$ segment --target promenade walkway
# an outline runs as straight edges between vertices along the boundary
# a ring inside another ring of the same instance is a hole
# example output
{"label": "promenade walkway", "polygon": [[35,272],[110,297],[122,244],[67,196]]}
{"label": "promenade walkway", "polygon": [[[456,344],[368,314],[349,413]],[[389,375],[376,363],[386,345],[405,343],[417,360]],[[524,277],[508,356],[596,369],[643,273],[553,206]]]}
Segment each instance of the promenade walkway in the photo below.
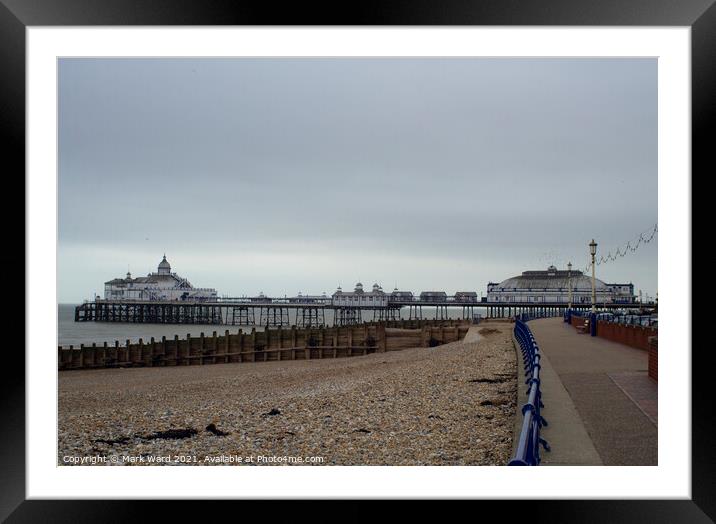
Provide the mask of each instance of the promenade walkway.
{"label": "promenade walkway", "polygon": [[542,465],[657,465],[657,384],[647,377],[648,352],[580,333],[559,318],[531,320],[529,325],[544,356],[542,363],[542,388],[545,407],[543,414],[549,423],[542,433],[552,447],[552,453],[542,453]]}

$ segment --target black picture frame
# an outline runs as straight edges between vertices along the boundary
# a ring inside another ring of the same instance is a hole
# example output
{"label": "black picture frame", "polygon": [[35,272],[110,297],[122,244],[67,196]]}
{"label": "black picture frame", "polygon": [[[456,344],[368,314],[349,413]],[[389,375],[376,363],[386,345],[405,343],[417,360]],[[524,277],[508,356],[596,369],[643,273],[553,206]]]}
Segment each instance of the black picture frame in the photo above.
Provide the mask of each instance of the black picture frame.
{"label": "black picture frame", "polygon": [[[477,25],[634,26],[682,26],[691,28],[692,76],[692,182],[714,170],[710,140],[716,108],[716,7],[713,0],[602,0],[499,0],[491,1],[447,0],[435,1],[421,0],[339,3],[287,3],[278,10],[272,2],[215,0],[0,0],[0,123],[6,148],[3,184],[17,184],[12,194],[24,195],[25,145],[25,32],[26,26],[147,25],[438,25],[454,26]],[[482,502],[486,505],[509,506],[511,512],[524,512],[533,520],[556,522],[709,522],[716,517],[715,443],[712,437],[713,393],[707,388],[713,367],[712,347],[703,347],[704,351],[692,351],[692,500],[648,500],[528,501]],[[106,501],[26,501],[25,491],[25,355],[18,347],[3,347],[3,372],[0,382],[2,425],[0,453],[0,518],[9,522],[42,521],[85,522],[125,521],[146,514],[148,502]],[[24,254],[24,235],[16,228],[6,227],[6,240],[12,247],[0,254],[6,274],[18,274]],[[161,503],[164,520],[176,516],[207,519],[200,509],[190,509],[183,503]],[[16,318],[21,303],[3,301],[5,319]],[[19,211],[3,205],[4,224],[17,224]],[[15,296],[24,297],[24,290],[17,289]],[[668,412],[659,417],[668,424]],[[211,510],[218,519],[222,510]],[[25,284],[33,276],[25,273]]]}

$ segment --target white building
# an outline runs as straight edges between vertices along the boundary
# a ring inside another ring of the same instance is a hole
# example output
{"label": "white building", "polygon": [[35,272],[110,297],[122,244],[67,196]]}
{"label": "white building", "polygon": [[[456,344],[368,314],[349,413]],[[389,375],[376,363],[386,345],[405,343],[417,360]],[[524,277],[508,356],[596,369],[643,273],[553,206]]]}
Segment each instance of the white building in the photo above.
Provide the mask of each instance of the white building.
{"label": "white building", "polygon": [[105,282],[105,288],[104,299],[109,300],[155,300],[170,301],[181,300],[198,301],[213,300],[217,298],[217,291],[212,288],[194,288],[189,281],[172,272],[165,255],[157,268],[157,273],[151,273],[144,277],[132,278],[131,273],[128,272],[125,278],[118,278]]}
{"label": "white building", "polygon": [[368,292],[364,291],[362,283],[357,283],[353,292],[343,292],[340,286],[332,296],[332,306],[371,307],[385,307],[388,305],[389,295],[385,293],[377,283],[373,285],[372,291]]}
{"label": "white building", "polygon": [[289,303],[323,303],[330,302],[325,292],[320,295],[304,295],[301,291],[294,297],[289,297],[288,300]]}
{"label": "white building", "polygon": [[[488,283],[487,290],[487,302],[568,304],[569,289],[571,281],[572,299],[572,305],[591,305],[592,283],[591,276],[586,275],[579,271],[558,270],[555,266],[549,266],[546,271],[524,271],[522,275],[513,277],[498,283]],[[608,284],[595,278],[596,303],[634,303],[634,284]]]}

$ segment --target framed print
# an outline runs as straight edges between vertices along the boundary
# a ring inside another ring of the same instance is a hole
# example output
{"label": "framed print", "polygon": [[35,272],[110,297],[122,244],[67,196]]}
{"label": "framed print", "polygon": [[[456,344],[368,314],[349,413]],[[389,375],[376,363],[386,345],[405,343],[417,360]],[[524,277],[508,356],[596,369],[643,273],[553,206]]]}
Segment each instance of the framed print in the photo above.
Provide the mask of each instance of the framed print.
{"label": "framed print", "polygon": [[[518,511],[539,510],[546,520],[589,522],[608,512],[610,521],[707,522],[716,514],[710,495],[714,485],[710,393],[702,392],[711,354],[692,349],[691,176],[711,165],[707,137],[713,113],[716,8],[710,3],[593,5],[581,2],[509,5],[485,2],[360,7],[351,17],[313,7],[272,12],[253,4],[148,4],[60,2],[25,3],[3,0],[0,12],[4,128],[14,172],[26,172],[25,352],[7,351],[5,407],[3,518],[31,521],[50,511],[72,520],[100,519],[107,507],[127,519],[131,510],[123,499],[519,499]],[[17,318],[17,301],[6,300],[6,318]],[[6,224],[18,221],[8,206]],[[18,274],[8,256],[7,275]]]}

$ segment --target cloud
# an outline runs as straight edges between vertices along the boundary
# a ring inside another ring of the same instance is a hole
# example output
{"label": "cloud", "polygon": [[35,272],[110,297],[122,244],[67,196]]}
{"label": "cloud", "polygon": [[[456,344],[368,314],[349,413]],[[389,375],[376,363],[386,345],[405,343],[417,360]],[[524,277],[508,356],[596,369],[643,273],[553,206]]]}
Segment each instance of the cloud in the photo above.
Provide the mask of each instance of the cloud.
{"label": "cloud", "polygon": [[[145,273],[153,269],[163,253],[181,262],[182,274],[198,285],[211,285],[228,294],[258,289],[322,291],[358,278],[403,280],[416,290],[435,287],[483,289],[486,282],[545,265],[545,259],[578,260],[592,236],[604,246],[617,246],[657,222],[656,59],[366,59],[267,59],[61,59],[59,67],[59,300],[78,301],[129,264]],[[633,280],[653,294],[656,290],[656,250],[646,258],[628,257],[604,270],[616,280]]]}

